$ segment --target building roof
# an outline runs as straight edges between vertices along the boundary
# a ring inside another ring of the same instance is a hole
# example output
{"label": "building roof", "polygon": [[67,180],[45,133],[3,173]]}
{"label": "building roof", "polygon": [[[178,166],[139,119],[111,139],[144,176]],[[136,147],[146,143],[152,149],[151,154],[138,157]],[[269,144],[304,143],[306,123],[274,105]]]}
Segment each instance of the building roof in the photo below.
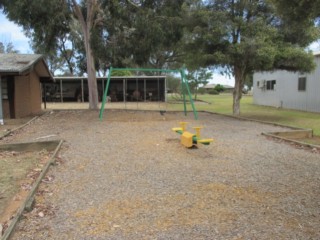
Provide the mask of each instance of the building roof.
{"label": "building roof", "polygon": [[215,88],[216,84],[208,84],[203,87],[206,89],[210,89]]}
{"label": "building roof", "polygon": [[225,85],[221,85],[226,89],[233,89],[234,87],[235,86]]}
{"label": "building roof", "polygon": [[[203,87],[207,89],[212,89],[216,87],[218,84],[208,84]],[[233,86],[220,84],[222,86],[226,89],[233,89],[234,87]]]}
{"label": "building roof", "polygon": [[[166,79],[166,77],[165,75],[155,76],[146,76],[142,75],[144,76],[111,76],[111,79],[115,80],[117,79],[121,80],[125,79],[130,80],[151,79],[157,79],[162,80]],[[67,80],[74,81],[83,79],[84,80],[88,78],[87,76],[55,76],[54,79],[57,80]],[[95,78],[99,80],[103,79],[107,79],[109,77],[107,76],[103,77],[97,77]]]}
{"label": "building roof", "polygon": [[35,70],[40,77],[41,78],[46,78],[52,80],[53,78],[52,74],[51,74],[45,61],[44,60],[43,55],[37,54],[22,54],[10,53],[8,54],[0,54],[0,75],[23,75],[28,73],[32,70]]}
{"label": "building roof", "polygon": [[313,54],[315,56],[320,56],[320,51],[314,51]]}

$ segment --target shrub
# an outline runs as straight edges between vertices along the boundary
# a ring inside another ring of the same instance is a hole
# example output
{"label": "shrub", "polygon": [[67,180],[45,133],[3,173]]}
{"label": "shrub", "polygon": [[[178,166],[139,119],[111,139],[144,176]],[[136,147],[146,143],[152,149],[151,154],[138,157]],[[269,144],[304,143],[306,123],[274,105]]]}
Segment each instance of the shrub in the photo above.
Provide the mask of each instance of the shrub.
{"label": "shrub", "polygon": [[217,84],[214,89],[215,90],[220,93],[221,91],[222,93],[225,89],[224,86],[223,86],[219,84]]}
{"label": "shrub", "polygon": [[219,95],[219,92],[218,91],[214,89],[210,89],[208,92],[208,94],[213,95]]}
{"label": "shrub", "polygon": [[205,88],[199,88],[198,91],[199,94],[205,94],[206,90]]}

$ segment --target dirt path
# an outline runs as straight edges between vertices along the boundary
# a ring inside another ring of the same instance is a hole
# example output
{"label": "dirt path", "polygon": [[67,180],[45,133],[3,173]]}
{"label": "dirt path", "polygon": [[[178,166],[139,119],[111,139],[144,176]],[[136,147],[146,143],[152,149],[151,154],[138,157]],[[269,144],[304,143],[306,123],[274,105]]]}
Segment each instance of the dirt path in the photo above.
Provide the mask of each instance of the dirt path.
{"label": "dirt path", "polygon": [[[6,138],[1,142],[50,140],[63,138],[65,142],[60,154],[59,164],[48,173],[52,181],[41,184],[35,207],[19,224],[13,239],[320,239],[320,211],[320,160],[319,154],[267,139],[260,132],[271,132],[285,130],[282,128],[209,114],[200,114],[200,120],[196,122],[191,116],[185,119],[182,114],[166,113],[163,117],[157,112],[122,112],[109,110],[101,122],[98,118],[98,112],[85,110],[55,112],[45,115],[13,136]],[[204,125],[203,136],[216,138],[215,144],[188,150],[179,144],[179,136],[170,130],[182,120],[188,120],[189,126]]]}

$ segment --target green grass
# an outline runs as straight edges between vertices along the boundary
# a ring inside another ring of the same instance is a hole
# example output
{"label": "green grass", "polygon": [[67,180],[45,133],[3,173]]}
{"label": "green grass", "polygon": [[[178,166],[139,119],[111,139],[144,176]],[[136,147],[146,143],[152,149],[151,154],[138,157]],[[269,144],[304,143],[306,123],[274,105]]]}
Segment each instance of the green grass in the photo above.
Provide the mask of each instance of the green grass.
{"label": "green grass", "polygon": [[[315,135],[320,137],[320,113],[315,113],[292,110],[281,109],[272,107],[261,106],[253,104],[253,100],[252,96],[244,96],[241,100],[241,108],[240,106],[241,115],[239,116],[243,117],[275,123],[282,124],[289,126],[304,128],[309,128],[313,129]],[[197,103],[196,106],[197,111],[208,111],[225,114],[232,114],[232,94],[210,95],[204,94],[206,95],[198,95],[198,99],[206,102],[210,104]],[[169,104],[168,110],[179,110],[183,109],[182,103],[180,104]],[[187,107],[189,111],[191,108],[190,104],[189,103]]]}

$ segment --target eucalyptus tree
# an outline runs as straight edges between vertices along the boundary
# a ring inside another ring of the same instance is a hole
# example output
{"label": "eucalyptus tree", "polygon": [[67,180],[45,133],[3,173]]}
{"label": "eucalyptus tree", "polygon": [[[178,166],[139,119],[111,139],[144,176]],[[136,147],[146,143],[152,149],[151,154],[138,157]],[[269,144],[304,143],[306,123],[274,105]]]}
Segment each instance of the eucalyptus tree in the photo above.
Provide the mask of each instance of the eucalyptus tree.
{"label": "eucalyptus tree", "polygon": [[118,67],[124,67],[128,66],[135,67],[141,67],[164,68],[176,64],[181,58],[182,54],[180,44],[183,34],[182,7],[185,0],[172,1],[168,0],[156,0],[136,1],[121,0],[117,1],[103,1],[102,7],[106,17],[105,22],[94,30],[94,48],[95,55],[102,66],[111,64]]}
{"label": "eucalyptus tree", "polygon": [[70,22],[74,19],[78,22],[81,28],[82,39],[86,57],[86,70],[88,77],[89,99],[89,108],[94,109],[98,108],[98,96],[95,65],[93,53],[91,45],[91,34],[93,30],[103,19],[103,13],[101,9],[99,0],[84,0],[80,1],[74,0],[53,0],[49,1],[43,0],[32,0],[28,1],[20,0],[3,0],[1,6],[9,19],[22,26],[25,31],[32,39],[34,43],[40,43],[46,46],[47,52],[57,48],[58,38],[70,32]]}
{"label": "eucalyptus tree", "polygon": [[[316,39],[316,34],[305,34],[299,38],[292,35],[290,28],[276,11],[274,5],[269,0],[210,0],[206,1],[196,0],[190,0],[191,4],[186,5],[186,15],[187,31],[184,38],[186,50],[189,54],[187,64],[192,65],[224,67],[233,74],[235,81],[235,87],[233,93],[233,114],[240,115],[240,102],[242,95],[242,91],[246,78],[255,71],[260,71],[278,69],[282,69],[292,71],[310,71],[314,66],[312,54],[305,52],[303,48],[309,43]],[[306,27],[305,31],[312,33],[316,32],[313,25],[303,25]]]}
{"label": "eucalyptus tree", "polygon": [[134,28],[137,29],[133,33],[133,38],[136,44],[132,51],[136,62],[141,65],[145,65],[157,68],[175,67],[177,65],[181,65],[183,54],[181,47],[181,42],[183,35],[183,29],[184,25],[183,20],[183,13],[182,8],[185,1],[181,0],[172,1],[170,0],[144,1],[141,5],[140,10],[134,20]]}
{"label": "eucalyptus tree", "polygon": [[191,71],[189,71],[186,77],[187,78],[190,85],[190,87],[193,91],[195,100],[197,99],[198,90],[200,86],[205,86],[209,81],[212,77],[212,72],[205,68],[199,68],[199,69]]}
{"label": "eucalyptus tree", "polygon": [[300,22],[307,23],[311,20],[315,20],[320,17],[320,1],[316,0],[311,1],[309,0],[272,0],[276,7],[277,12],[283,17],[287,20],[289,20],[296,23]]}

